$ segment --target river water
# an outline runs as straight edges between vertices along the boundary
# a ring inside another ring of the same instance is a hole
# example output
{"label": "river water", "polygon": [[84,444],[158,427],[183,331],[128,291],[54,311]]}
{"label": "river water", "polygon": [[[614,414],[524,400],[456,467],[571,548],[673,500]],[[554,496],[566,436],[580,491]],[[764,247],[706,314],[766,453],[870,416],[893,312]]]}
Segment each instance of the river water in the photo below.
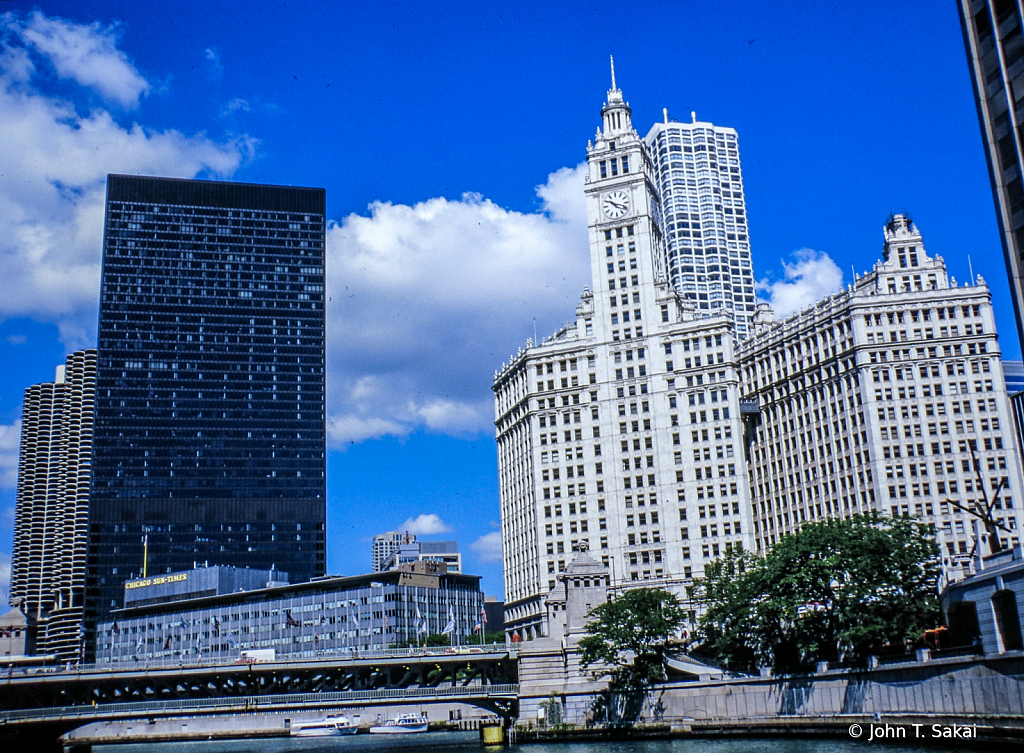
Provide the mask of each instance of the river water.
{"label": "river water", "polygon": [[[432,732],[418,735],[397,736],[363,735],[324,739],[301,739],[279,738],[244,741],[211,741],[180,743],[140,744],[120,744],[112,746],[95,746],[94,751],[108,753],[373,753],[379,751],[400,751],[404,753],[440,753],[450,751],[485,751],[477,732]],[[624,742],[532,743],[485,749],[509,753],[866,753],[874,744],[842,740],[776,739],[752,739],[698,739]],[[934,753],[934,748],[886,744],[883,749],[887,753]],[[963,750],[971,749],[969,743]]]}

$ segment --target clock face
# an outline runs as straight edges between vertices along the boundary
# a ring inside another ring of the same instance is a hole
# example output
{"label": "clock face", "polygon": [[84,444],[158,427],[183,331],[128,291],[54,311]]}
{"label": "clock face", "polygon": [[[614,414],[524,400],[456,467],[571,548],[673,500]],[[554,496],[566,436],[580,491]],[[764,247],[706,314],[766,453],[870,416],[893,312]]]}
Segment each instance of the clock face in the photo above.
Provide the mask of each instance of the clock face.
{"label": "clock face", "polygon": [[602,199],[602,211],[608,218],[615,219],[622,217],[629,211],[631,205],[629,194],[622,190],[614,190],[604,195]]}

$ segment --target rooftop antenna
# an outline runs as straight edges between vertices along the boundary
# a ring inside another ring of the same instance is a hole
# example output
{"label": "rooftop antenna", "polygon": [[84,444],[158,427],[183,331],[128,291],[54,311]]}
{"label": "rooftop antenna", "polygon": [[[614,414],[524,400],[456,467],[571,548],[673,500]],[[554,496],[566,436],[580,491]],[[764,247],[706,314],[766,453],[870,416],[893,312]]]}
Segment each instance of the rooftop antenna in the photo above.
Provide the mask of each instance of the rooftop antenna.
{"label": "rooftop antenna", "polygon": [[668,117],[667,108],[663,108],[663,116],[664,122],[666,125],[669,121]]}
{"label": "rooftop antenna", "polygon": [[616,90],[616,85],[614,64],[614,60],[613,56],[610,56],[611,70],[611,77],[612,87],[611,85],[612,90]]}
{"label": "rooftop antenna", "polygon": [[975,282],[975,276],[973,272],[973,268],[970,255],[968,254],[967,258],[969,267],[970,277],[971,283],[974,284]]}
{"label": "rooftop antenna", "polygon": [[853,280],[855,281],[857,280],[857,276],[854,265],[851,262],[851,272]]}
{"label": "rooftop antenna", "polygon": [[538,341],[537,336],[536,319],[534,316],[533,320],[534,330],[534,344],[536,345]]}

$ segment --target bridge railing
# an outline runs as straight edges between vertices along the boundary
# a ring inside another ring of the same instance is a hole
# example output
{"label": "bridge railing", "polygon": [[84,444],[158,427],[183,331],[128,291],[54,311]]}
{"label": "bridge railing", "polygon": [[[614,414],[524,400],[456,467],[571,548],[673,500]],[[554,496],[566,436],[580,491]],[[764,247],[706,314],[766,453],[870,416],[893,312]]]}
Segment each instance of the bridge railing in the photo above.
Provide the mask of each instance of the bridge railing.
{"label": "bridge railing", "polygon": [[269,660],[250,659],[243,657],[204,657],[200,654],[177,654],[170,652],[165,656],[136,661],[123,661],[55,666],[5,667],[0,670],[0,680],[13,677],[36,676],[71,676],[94,673],[146,671],[152,669],[181,669],[254,665],[303,664],[320,661],[347,661],[362,662],[384,659],[442,659],[446,660],[478,657],[490,654],[508,654],[510,658],[518,657],[518,646],[514,643],[498,644],[482,645],[366,650],[344,649],[328,649],[311,652],[307,655],[288,655]]}
{"label": "bridge railing", "polygon": [[476,685],[452,687],[396,689],[305,693],[231,697],[165,700],[161,701],[111,703],[0,711],[0,723],[56,718],[76,718],[161,715],[171,715],[175,712],[216,712],[269,710],[275,707],[319,707],[387,702],[396,703],[518,697],[519,687],[516,683],[497,685]]}

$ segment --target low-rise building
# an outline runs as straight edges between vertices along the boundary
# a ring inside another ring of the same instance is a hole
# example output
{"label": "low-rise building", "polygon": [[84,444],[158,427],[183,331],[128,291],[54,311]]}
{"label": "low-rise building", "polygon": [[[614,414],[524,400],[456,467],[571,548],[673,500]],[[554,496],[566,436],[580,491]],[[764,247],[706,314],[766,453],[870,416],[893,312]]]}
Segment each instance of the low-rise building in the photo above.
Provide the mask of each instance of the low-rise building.
{"label": "low-rise building", "polygon": [[[422,639],[431,634],[448,634],[455,643],[469,639],[485,604],[477,576],[448,572],[444,563],[416,562],[393,571],[346,577],[327,577],[294,585],[265,580],[269,571],[256,572],[249,580],[258,586],[247,588],[241,576],[221,577],[223,568],[214,567],[160,575],[160,583],[126,582],[126,608],[112,612],[110,620],[99,625],[97,645],[97,663],[141,663],[175,658],[234,659],[246,651],[273,650],[275,657],[311,657],[332,652],[381,649]],[[233,579],[236,590],[219,592],[218,587]]]}
{"label": "low-rise building", "polygon": [[[973,645],[986,655],[1024,650],[1024,638],[1022,634],[1021,616],[1024,612],[1024,556],[1020,546],[976,557],[972,574],[947,586],[942,593],[942,607],[949,632],[946,642],[952,647]],[[987,536],[981,533],[978,546],[987,550]]]}

